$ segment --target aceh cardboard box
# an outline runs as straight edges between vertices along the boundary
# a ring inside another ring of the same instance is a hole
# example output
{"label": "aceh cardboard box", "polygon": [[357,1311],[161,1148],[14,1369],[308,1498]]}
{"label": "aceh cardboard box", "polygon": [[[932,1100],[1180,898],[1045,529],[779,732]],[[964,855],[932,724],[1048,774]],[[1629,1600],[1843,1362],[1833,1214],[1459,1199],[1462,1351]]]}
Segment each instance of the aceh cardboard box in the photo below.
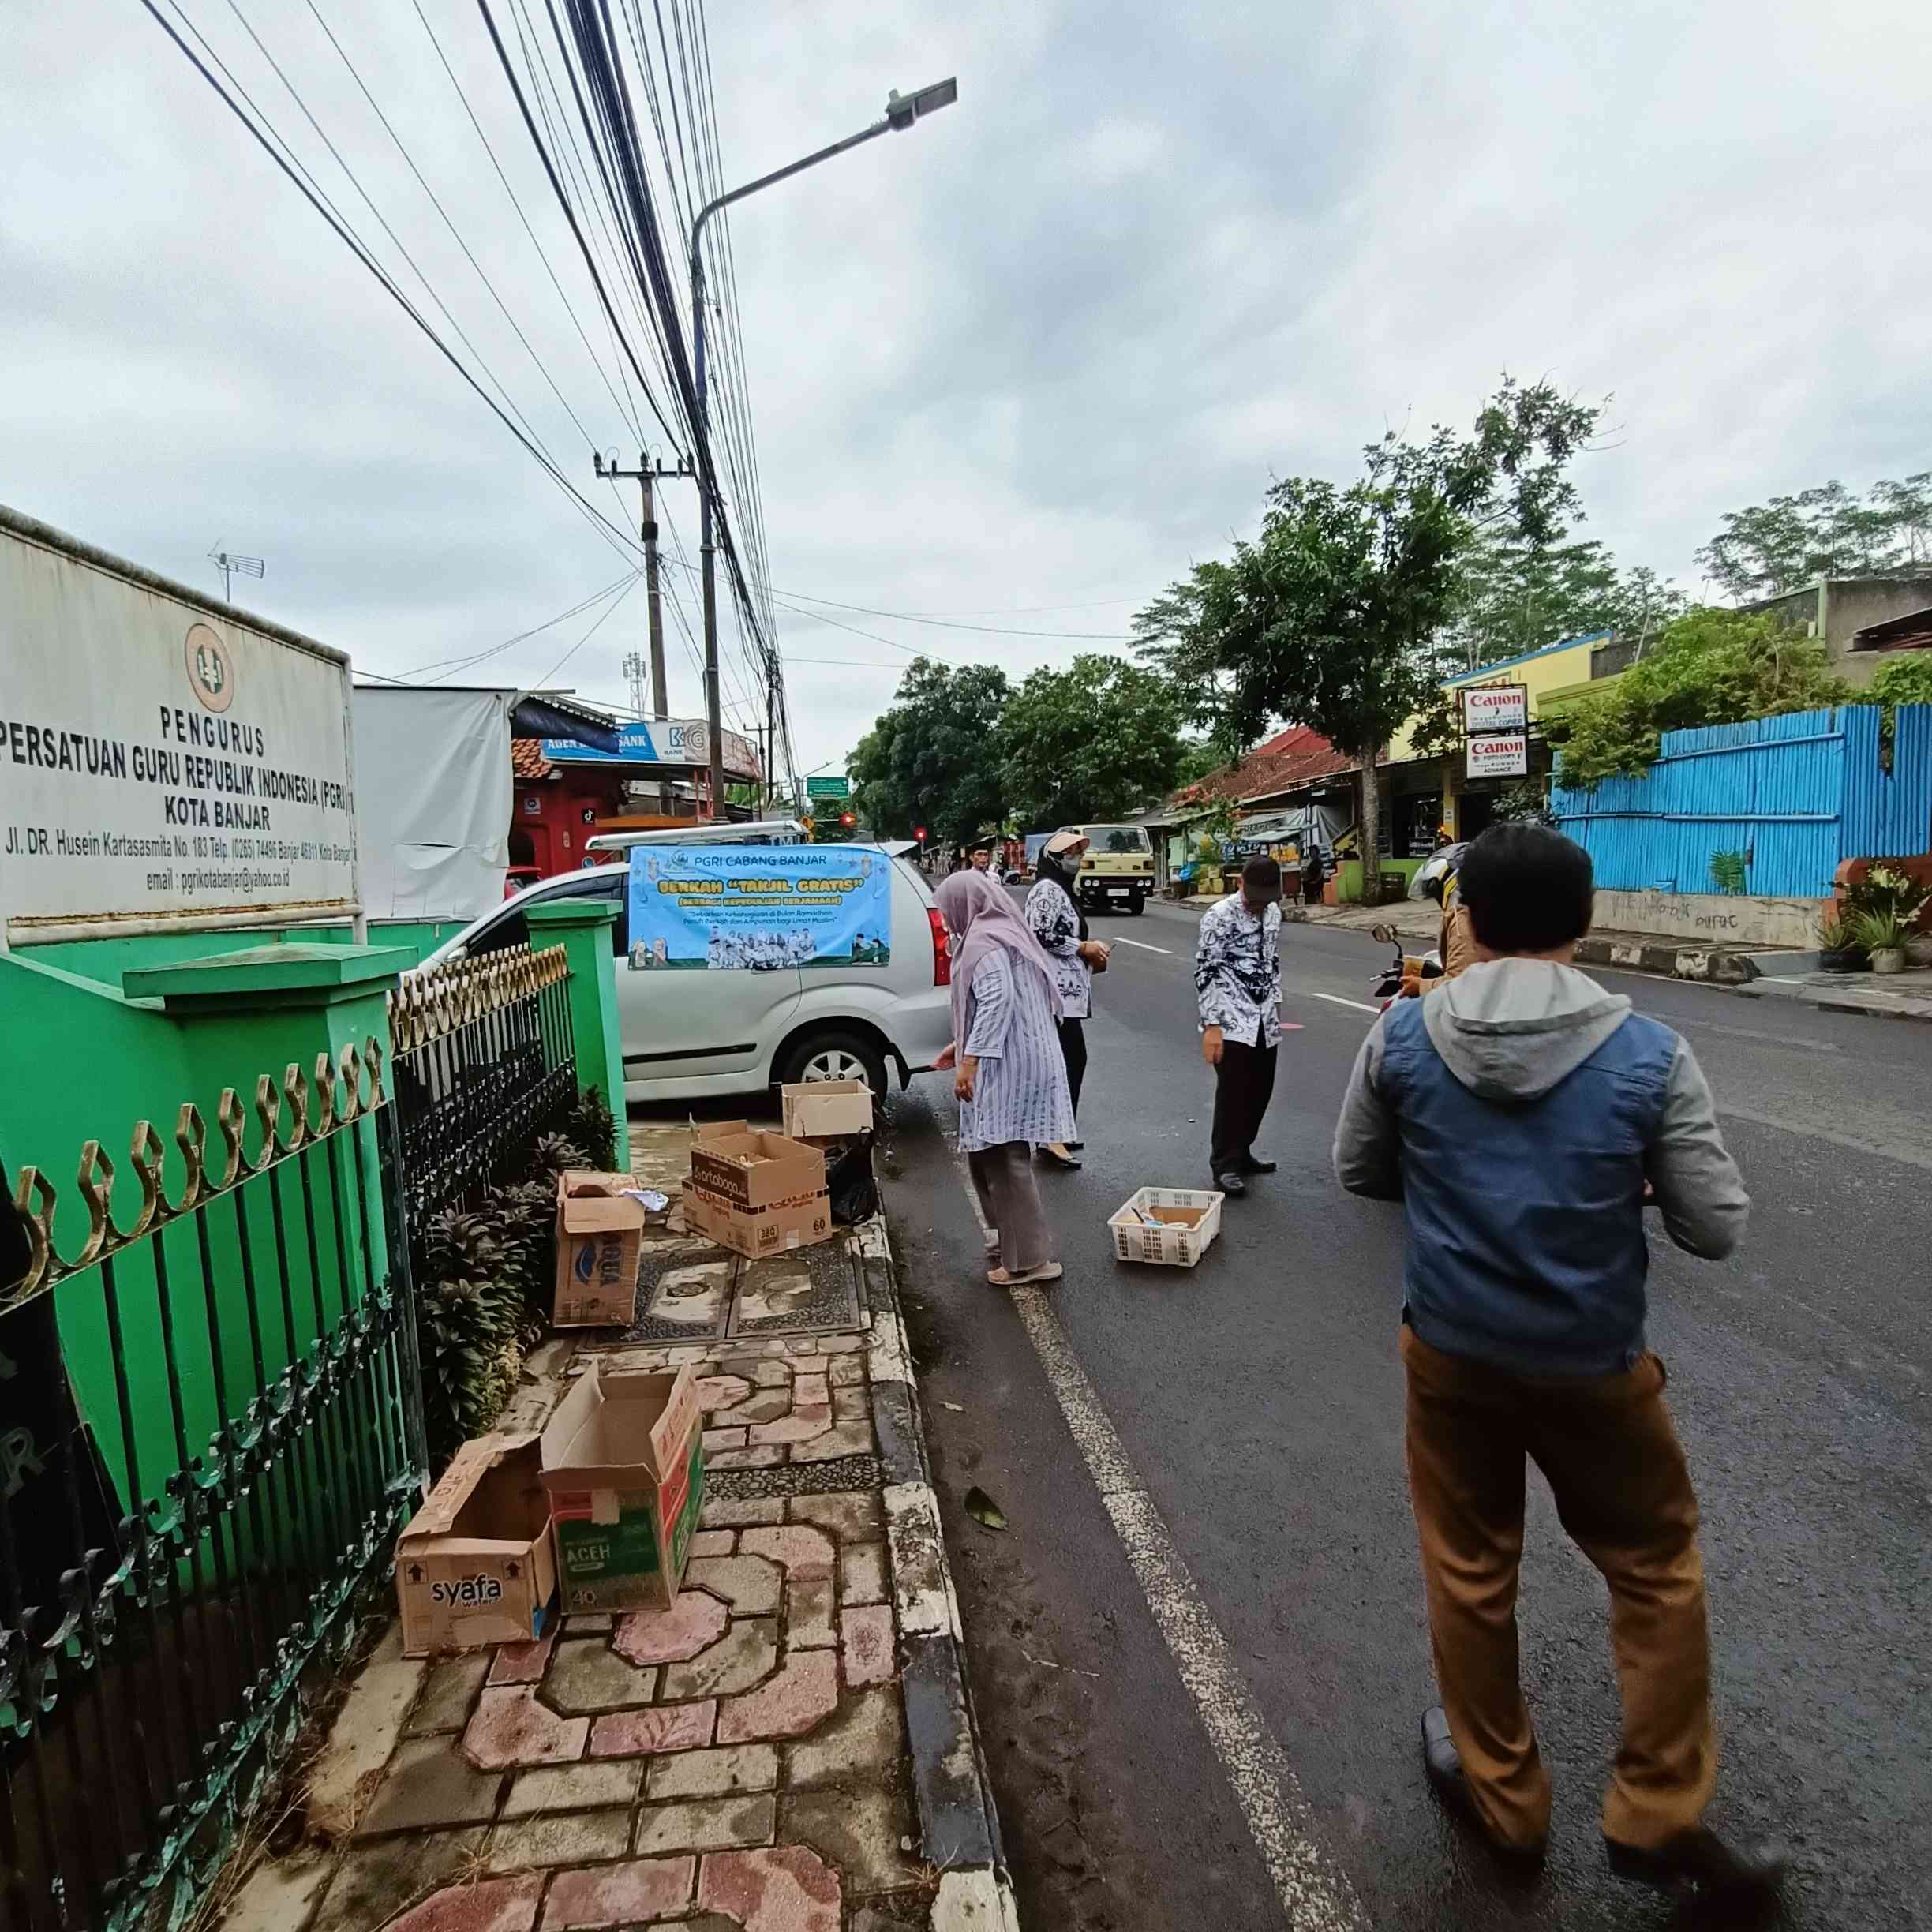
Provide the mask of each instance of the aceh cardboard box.
{"label": "aceh cardboard box", "polygon": [[541,1436],[541,1481],[549,1496],[564,1609],[571,1612],[670,1608],[675,1601],[704,1499],[702,1420],[695,1381],[687,1367],[672,1373],[601,1371],[593,1363],[565,1395]]}
{"label": "aceh cardboard box", "polygon": [[396,1573],[405,1655],[414,1657],[539,1638],[549,1629],[558,1576],[550,1526],[550,1500],[541,1476],[538,1437],[528,1433],[474,1439],[463,1445],[397,1541]]}
{"label": "aceh cardboard box", "polygon": [[781,1088],[784,1136],[797,1141],[846,1138],[868,1133],[874,1126],[874,1098],[868,1084],[861,1079],[789,1083]]}
{"label": "aceh cardboard box", "polygon": [[635,1320],[637,1276],[646,1212],[631,1192],[638,1185],[631,1175],[567,1169],[558,1175],[553,1321],[555,1327],[628,1325]]}
{"label": "aceh cardboard box", "polygon": [[783,1136],[751,1129],[743,1121],[713,1123],[700,1129],[691,1153],[690,1175],[683,1190],[685,1226],[751,1259],[783,1252],[829,1238],[833,1232],[823,1152]]}

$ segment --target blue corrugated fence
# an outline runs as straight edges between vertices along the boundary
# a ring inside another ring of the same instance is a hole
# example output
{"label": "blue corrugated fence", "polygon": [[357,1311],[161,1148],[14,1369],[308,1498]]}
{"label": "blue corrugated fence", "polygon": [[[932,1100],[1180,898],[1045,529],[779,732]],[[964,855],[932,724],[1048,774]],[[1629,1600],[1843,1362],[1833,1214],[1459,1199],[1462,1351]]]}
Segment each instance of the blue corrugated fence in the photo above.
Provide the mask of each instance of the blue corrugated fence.
{"label": "blue corrugated fence", "polygon": [[1829,892],[1838,862],[1848,856],[1916,854],[1932,848],[1932,706],[1901,707],[1896,713],[1891,771],[1881,765],[1881,710],[1860,705],[1664,734],[1660,758],[1643,777],[1606,779],[1593,792],[1556,786],[1550,803],[1564,830],[1591,852],[1598,885],[1606,889],[1705,893],[1720,889],[1711,868],[1717,853],[1744,853],[1746,891],[1769,897],[1821,897]]}

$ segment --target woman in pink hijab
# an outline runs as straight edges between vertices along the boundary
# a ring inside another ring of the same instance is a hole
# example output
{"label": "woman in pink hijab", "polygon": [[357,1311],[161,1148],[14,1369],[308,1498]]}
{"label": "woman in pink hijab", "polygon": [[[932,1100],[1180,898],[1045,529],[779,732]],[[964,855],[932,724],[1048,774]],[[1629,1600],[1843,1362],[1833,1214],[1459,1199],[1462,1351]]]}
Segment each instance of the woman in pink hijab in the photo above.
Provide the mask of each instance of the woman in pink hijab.
{"label": "woman in pink hijab", "polygon": [[1038,1144],[1065,1142],[1074,1132],[1072,1103],[1056,1024],[1062,1009],[1052,961],[1028,929],[1005,889],[986,873],[968,871],[952,874],[939,887],[935,899],[951,937],[953,1041],[936,1065],[954,1070],[960,1137],[988,1234],[989,1282],[998,1287],[1058,1279],[1062,1273],[1033,1176],[1032,1151]]}

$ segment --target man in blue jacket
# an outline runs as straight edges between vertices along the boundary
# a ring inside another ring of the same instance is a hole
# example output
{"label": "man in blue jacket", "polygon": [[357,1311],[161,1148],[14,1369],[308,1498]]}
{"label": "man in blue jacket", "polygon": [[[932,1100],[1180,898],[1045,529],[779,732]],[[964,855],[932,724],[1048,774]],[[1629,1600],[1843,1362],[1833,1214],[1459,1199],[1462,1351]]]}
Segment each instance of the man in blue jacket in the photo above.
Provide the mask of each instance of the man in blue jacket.
{"label": "man in blue jacket", "polygon": [[1350,1192],[1403,1203],[1409,1233],[1401,1349],[1407,1380],[1406,1455],[1442,1705],[1423,1717],[1425,1768],[1438,1792],[1507,1854],[1541,1856],[1552,1795],[1518,1679],[1515,1604],[1524,1523],[1526,1456],[1545,1474],[1564,1527],[1607,1581],[1625,1728],[1601,1818],[1612,1870],[1659,1885],[1767,1892],[1781,1881],[1785,1855],[1772,1845],[1731,1846],[1702,1821],[1716,1777],[1706,1613],[1695,1493],[1664,1401],[1664,1366],[1646,1346],[1646,1200],[1677,1246],[1711,1260],[1729,1255],[1743,1234],[1749,1200],[1719,1133],[1709,1088],[1686,1043],[1576,970],[1571,962],[1593,911],[1590,859],[1580,846],[1541,826],[1507,823],[1473,843],[1459,871],[1476,963],[1453,982],[1389,1008],[1364,1041],[1335,1133],[1335,1169]]}

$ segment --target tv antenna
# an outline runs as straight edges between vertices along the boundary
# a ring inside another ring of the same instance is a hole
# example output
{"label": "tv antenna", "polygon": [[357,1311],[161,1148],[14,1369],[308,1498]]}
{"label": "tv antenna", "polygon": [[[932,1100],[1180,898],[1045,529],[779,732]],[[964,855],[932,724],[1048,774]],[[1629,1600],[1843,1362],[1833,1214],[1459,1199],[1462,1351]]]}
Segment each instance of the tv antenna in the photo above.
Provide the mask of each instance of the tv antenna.
{"label": "tv antenna", "polygon": [[232,604],[232,579],[235,574],[261,580],[266,573],[263,558],[227,552],[221,549],[218,539],[217,546],[208,554],[208,559],[223,573],[224,582],[224,601]]}

